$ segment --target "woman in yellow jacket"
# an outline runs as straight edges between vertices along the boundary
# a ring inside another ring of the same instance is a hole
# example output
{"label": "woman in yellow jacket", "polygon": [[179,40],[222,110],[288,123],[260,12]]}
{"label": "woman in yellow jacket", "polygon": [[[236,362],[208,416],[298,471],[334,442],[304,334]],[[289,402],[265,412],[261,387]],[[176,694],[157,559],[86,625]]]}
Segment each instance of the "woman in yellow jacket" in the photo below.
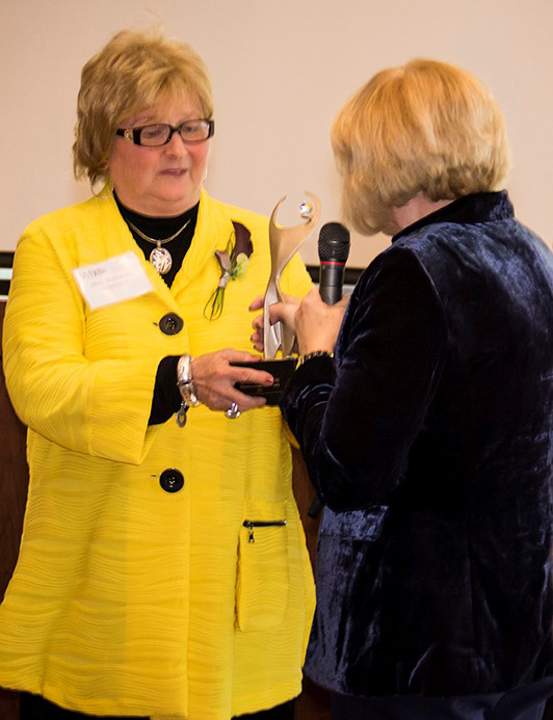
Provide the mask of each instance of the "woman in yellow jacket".
{"label": "woman in yellow jacket", "polygon": [[[18,245],[4,331],[5,375],[14,408],[28,426],[29,494],[20,558],[0,611],[0,685],[29,692],[24,705],[43,704],[51,717],[122,716],[224,720],[247,713],[265,719],[291,717],[291,700],[301,690],[301,668],[313,610],[312,577],[300,522],[291,490],[291,459],[278,407],[264,407],[264,399],[245,396],[233,386],[238,381],[272,382],[267,373],[230,364],[250,360],[251,300],[265,290],[270,268],[267,218],[212,200],[202,188],[214,126],[210,84],[202,60],[187,46],[150,33],[122,31],[83,67],[74,154],[76,173],[108,184],[86,202],[43,216],[28,227]],[[298,296],[310,290],[310,280],[298,257],[284,271],[283,289]]]}

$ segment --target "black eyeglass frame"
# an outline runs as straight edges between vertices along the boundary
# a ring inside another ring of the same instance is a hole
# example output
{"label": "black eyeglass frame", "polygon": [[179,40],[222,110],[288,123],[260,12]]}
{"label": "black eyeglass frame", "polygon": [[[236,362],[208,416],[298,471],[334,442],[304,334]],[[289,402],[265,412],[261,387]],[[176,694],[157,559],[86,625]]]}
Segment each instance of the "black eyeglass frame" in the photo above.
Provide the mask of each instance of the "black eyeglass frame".
{"label": "black eyeglass frame", "polygon": [[[199,118],[197,119],[187,120],[175,127],[165,123],[159,123],[133,128],[117,128],[115,134],[122,137],[127,140],[132,142],[136,145],[143,147],[160,147],[169,143],[174,133],[178,133],[185,144],[189,144],[193,145],[202,143],[206,141],[214,135],[214,120],[210,120]],[[169,135],[165,142],[158,145],[144,145],[140,139],[140,135],[143,130],[149,127],[154,127],[162,124],[170,129]],[[188,124],[201,121],[208,124],[208,133],[207,137],[200,140],[194,140],[186,139],[182,136],[181,129]]]}

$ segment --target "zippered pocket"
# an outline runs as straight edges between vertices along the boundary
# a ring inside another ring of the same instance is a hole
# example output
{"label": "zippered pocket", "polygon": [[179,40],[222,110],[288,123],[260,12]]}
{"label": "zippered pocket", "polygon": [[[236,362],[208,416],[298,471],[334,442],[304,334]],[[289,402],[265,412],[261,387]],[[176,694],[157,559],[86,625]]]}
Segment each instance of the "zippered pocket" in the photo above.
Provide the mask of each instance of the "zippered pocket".
{"label": "zippered pocket", "polygon": [[244,520],[243,527],[248,528],[248,542],[251,543],[255,542],[255,536],[254,532],[255,528],[280,527],[286,526],[286,520],[282,519],[283,520]]}
{"label": "zippered pocket", "polygon": [[286,513],[286,502],[247,501],[239,537],[239,549],[236,594],[236,619],[238,628],[244,632],[258,631],[275,628],[283,622],[288,603],[289,582],[288,573],[288,539]]}

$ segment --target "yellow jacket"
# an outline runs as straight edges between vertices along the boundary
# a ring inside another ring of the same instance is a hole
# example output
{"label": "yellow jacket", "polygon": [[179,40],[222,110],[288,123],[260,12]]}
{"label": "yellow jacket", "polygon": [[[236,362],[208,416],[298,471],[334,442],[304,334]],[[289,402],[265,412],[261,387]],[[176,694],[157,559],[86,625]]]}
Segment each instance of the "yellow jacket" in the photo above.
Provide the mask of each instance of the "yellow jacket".
{"label": "yellow jacket", "polygon": [[[0,611],[0,685],[42,694],[63,707],[91,714],[179,716],[194,720],[221,720],[273,706],[301,692],[301,667],[312,618],[314,595],[310,565],[291,487],[291,457],[278,408],[253,409],[233,421],[202,406],[189,410],[185,428],[177,427],[174,417],[162,425],[148,426],[155,376],[161,357],[186,353],[198,355],[226,347],[249,350],[252,315],[247,308],[252,299],[264,291],[270,270],[267,218],[211,199],[203,192],[194,239],[170,290],[136,245],[112,198],[100,196],[45,216],[31,224],[19,242],[4,328],[4,362],[8,391],[18,415],[28,426],[29,496],[19,561]],[[74,281],[72,269],[129,252],[137,253],[155,291],[90,312]],[[222,317],[209,322],[202,311],[221,274],[213,251],[224,250],[233,230],[232,219],[251,230],[253,250],[245,278],[228,282]],[[283,289],[299,296],[310,290],[310,279],[297,256],[284,272]],[[184,487],[166,492],[162,472],[174,469],[183,474]],[[251,543],[244,520],[285,520],[288,525],[257,528]],[[161,319],[171,313],[185,321],[180,333],[166,334]]]}

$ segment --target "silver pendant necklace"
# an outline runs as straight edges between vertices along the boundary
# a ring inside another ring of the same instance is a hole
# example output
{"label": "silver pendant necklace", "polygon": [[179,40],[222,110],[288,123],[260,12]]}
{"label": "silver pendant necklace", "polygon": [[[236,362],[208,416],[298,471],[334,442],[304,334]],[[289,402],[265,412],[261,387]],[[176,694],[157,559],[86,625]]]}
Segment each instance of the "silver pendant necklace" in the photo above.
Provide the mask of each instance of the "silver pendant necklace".
{"label": "silver pendant necklace", "polygon": [[173,240],[184,231],[190,222],[189,218],[179,230],[168,238],[160,239],[150,238],[141,231],[131,222],[127,220],[129,227],[143,239],[155,245],[149,256],[149,261],[160,275],[164,275],[168,273],[172,266],[172,257],[170,253],[163,245]]}

